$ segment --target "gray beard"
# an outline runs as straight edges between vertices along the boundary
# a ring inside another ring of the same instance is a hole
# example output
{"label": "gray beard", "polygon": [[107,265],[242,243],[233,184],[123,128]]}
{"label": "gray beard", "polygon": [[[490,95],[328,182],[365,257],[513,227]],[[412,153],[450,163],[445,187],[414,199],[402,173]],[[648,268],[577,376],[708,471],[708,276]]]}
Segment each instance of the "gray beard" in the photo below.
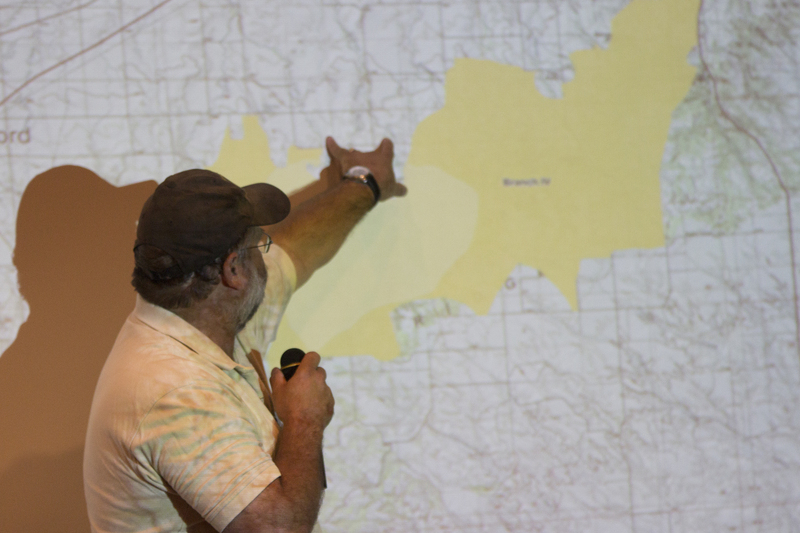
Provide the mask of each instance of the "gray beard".
{"label": "gray beard", "polygon": [[264,299],[265,293],[266,277],[262,278],[256,269],[253,269],[254,276],[248,287],[248,291],[241,305],[238,309],[236,315],[236,319],[237,333],[241,331],[254,316]]}

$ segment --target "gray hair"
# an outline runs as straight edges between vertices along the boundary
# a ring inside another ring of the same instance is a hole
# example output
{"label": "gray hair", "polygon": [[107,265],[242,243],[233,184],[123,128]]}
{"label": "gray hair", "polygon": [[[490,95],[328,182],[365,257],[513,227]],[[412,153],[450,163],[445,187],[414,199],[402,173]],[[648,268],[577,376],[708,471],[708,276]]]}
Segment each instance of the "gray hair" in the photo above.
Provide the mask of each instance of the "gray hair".
{"label": "gray hair", "polygon": [[229,254],[235,251],[242,251],[249,238],[261,230],[258,226],[248,227],[243,236],[224,254],[194,272],[185,275],[173,257],[157,247],[149,245],[140,245],[134,250],[135,266],[132,277],[132,286],[146,301],[167,309],[189,308],[193,303],[206,299],[221,280],[222,265]]}

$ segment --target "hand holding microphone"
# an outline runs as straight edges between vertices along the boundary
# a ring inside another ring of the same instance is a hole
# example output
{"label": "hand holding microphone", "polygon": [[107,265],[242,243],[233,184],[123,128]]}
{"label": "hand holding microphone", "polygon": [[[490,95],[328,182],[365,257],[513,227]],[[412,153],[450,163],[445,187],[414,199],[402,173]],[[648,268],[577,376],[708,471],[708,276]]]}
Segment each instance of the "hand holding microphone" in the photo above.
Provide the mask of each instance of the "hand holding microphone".
{"label": "hand holding microphone", "polygon": [[[322,438],[322,432],[332,418],[334,410],[334,401],[332,393],[325,381],[327,372],[319,366],[320,356],[315,352],[305,353],[296,347],[285,351],[281,359],[281,369],[273,369],[270,380],[273,394],[273,402],[276,414],[285,425],[294,424],[307,429],[311,438]],[[324,463],[320,454],[323,486],[326,486]]]}
{"label": "hand holding microphone", "polygon": [[[322,430],[327,426],[333,415],[334,399],[331,391],[326,382],[326,371],[319,366],[320,356],[315,352],[309,352],[305,354],[299,349],[293,348],[286,351],[282,357],[282,366],[287,366],[287,372],[282,372],[277,368],[273,369],[270,380],[272,386],[274,407],[277,414],[284,423],[291,421],[313,426]],[[283,361],[288,361],[285,365]]]}

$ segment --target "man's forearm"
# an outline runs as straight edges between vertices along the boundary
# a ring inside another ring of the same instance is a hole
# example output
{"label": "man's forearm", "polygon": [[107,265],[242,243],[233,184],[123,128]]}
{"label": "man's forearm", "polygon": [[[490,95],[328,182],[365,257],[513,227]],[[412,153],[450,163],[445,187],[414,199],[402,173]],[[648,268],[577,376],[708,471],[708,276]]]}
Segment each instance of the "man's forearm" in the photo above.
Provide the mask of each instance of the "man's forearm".
{"label": "man's forearm", "polygon": [[350,180],[343,180],[296,206],[285,220],[268,228],[268,232],[274,241],[284,249],[292,259],[297,271],[298,287],[305,283],[314,271],[328,262],[337,252],[350,232],[374,204],[373,194],[367,186]]}
{"label": "man's forearm", "polygon": [[292,191],[289,195],[292,209],[296,209],[300,204],[317,196],[338,185],[342,180],[342,170],[338,162],[332,160],[330,165],[322,169],[319,179],[315,180],[308,184],[296,190]]}
{"label": "man's forearm", "polygon": [[291,524],[286,524],[291,531],[311,530],[316,522],[321,503],[322,493],[324,489],[322,455],[322,428],[287,423],[281,430],[273,460],[281,472],[281,476],[276,482],[280,484],[283,495],[291,504]]}
{"label": "man's forearm", "polygon": [[268,532],[289,533],[310,533],[316,523],[320,507],[323,488],[322,443],[323,428],[313,425],[304,426],[300,423],[287,422],[281,430],[273,457],[274,462],[281,472],[281,476],[276,479],[269,485],[224,529],[224,533],[264,533]]}

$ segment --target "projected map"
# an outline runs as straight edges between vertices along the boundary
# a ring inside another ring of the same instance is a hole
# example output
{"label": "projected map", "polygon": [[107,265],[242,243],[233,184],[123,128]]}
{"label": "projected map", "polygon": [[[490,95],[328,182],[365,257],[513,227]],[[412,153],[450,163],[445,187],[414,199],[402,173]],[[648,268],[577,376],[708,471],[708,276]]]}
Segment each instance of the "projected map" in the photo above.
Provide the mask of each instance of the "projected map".
{"label": "projected map", "polygon": [[325,531],[594,531],[598,532],[797,531],[800,527],[800,335],[795,238],[799,170],[800,2],[730,0],[543,0],[380,3],[185,1],[115,3],[99,0],[32,2],[0,9],[0,155],[3,165],[0,255],[3,351],[11,344],[30,310],[18,291],[13,258],[17,206],[30,179],[61,164],[81,165],[117,186],[162,178],[186,167],[211,167],[241,184],[265,180],[289,190],[308,184],[325,164],[324,137],[365,150],[389,136],[396,143],[396,171],[409,189],[408,197],[382,204],[361,223],[336,258],[295,295],[268,358],[273,363],[286,346],[320,351],[338,404],[324,443],[329,486],[319,520]]}

